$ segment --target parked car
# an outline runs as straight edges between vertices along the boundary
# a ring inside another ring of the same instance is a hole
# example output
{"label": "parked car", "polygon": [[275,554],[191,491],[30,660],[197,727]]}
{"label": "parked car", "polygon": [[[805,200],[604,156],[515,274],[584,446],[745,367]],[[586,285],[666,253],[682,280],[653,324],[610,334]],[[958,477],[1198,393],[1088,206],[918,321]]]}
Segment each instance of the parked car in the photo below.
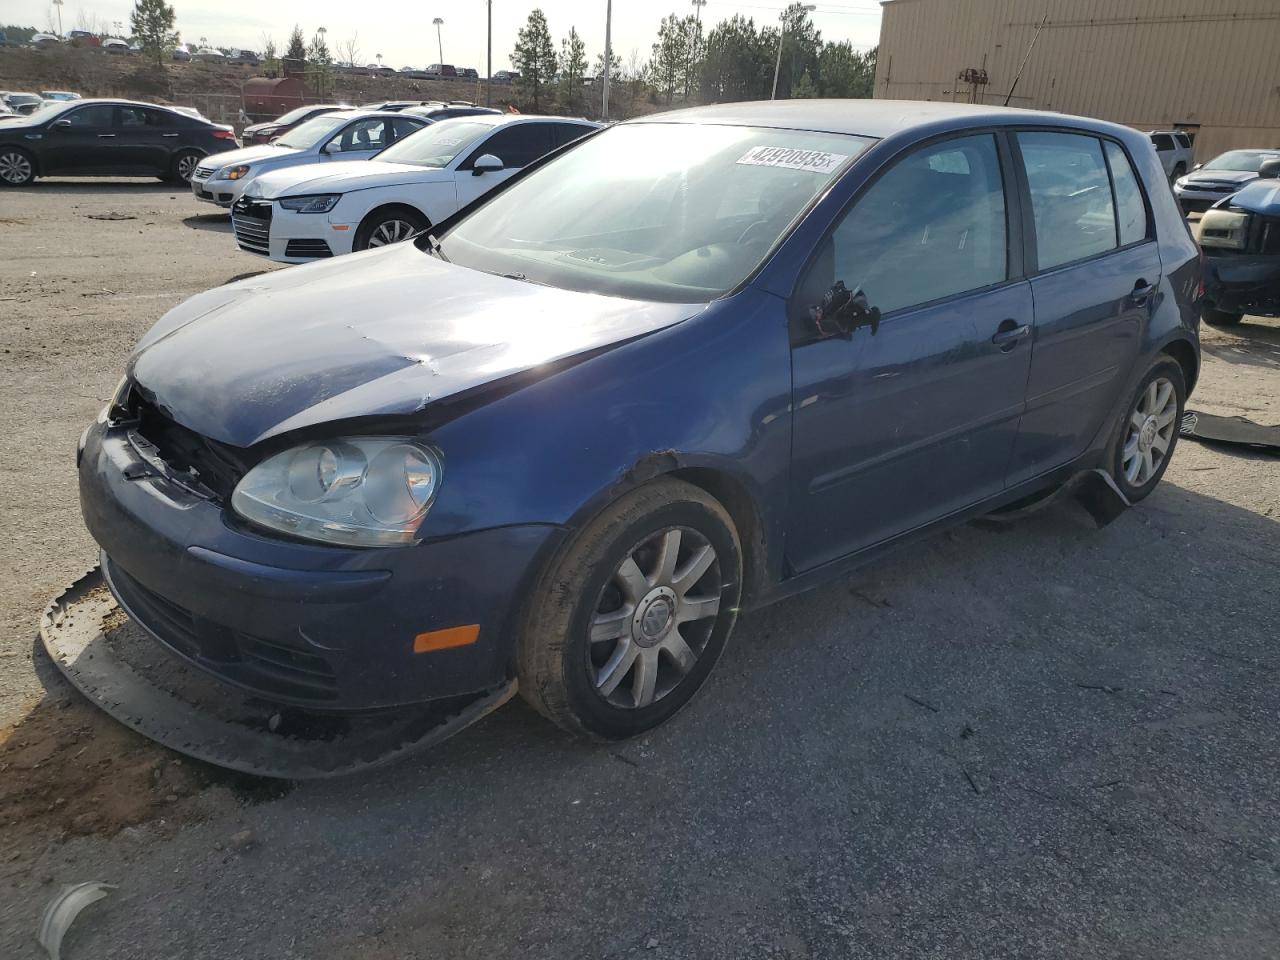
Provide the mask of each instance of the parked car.
{"label": "parked car", "polygon": [[192,192],[197,199],[229,208],[258,177],[283,168],[322,162],[326,168],[338,161],[367,160],[400,139],[425,127],[429,121],[394,113],[370,111],[342,111],[319,115],[269,144],[252,146],[213,157],[198,166],[190,180]]}
{"label": "parked car", "polygon": [[366,68],[369,71],[370,75],[383,77],[394,76],[396,72],[394,68],[377,64],[368,64]]}
{"label": "parked car", "polygon": [[47,90],[42,90],[39,95],[43,100],[50,101],[69,101],[82,99],[81,94],[69,91]]}
{"label": "parked car", "polygon": [[130,45],[126,40],[118,38],[107,38],[102,41],[102,48],[106,51],[113,54],[124,54],[126,55],[130,53]]}
{"label": "parked car", "polygon": [[190,62],[192,59],[192,54],[185,46],[179,45],[173,49],[171,55],[173,60],[179,62]]}
{"label": "parked car", "polygon": [[399,242],[448,217],[549,152],[596,129],[598,124],[561,118],[496,114],[441,121],[366,162],[302,166],[261,176],[233,207],[232,222],[240,248],[282,262],[298,263]]}
{"label": "parked car", "polygon": [[1199,242],[1205,256],[1205,301],[1203,315],[1205,322],[1217,327],[1237,325],[1245,315],[1280,317],[1280,155],[1261,164],[1258,177],[1229,198],[1221,200],[1205,213],[1197,226]]}
{"label": "parked car", "polygon": [[227,58],[227,62],[233,64],[242,65],[259,66],[261,61],[258,55],[253,50],[241,49],[234,52],[231,56]]}
{"label": "parked car", "polygon": [[[1180,413],[1198,372],[1199,255],[1145,135],[1118,125],[1055,113],[924,102],[790,100],[697,108],[616,124],[539,164],[419,241],[217,287],[173,309],[137,344],[118,393],[84,434],[77,457],[83,514],[119,603],[172,654],[224,683],[277,703],[339,711],[381,707],[515,690],[560,726],[603,740],[634,736],[670,718],[709,677],[740,612],[842,576],[900,544],[1101,472],[1133,504],[1153,492],[1176,449]],[[456,120],[435,125],[402,146],[426,142]]]}
{"label": "parked car", "polygon": [[520,74],[516,71],[511,71],[501,70],[495,72],[493,76],[493,81],[504,84],[510,84],[520,79]]}
{"label": "parked car", "polygon": [[0,122],[6,122],[18,119],[22,116],[15,111],[6,103],[0,97]]}
{"label": "parked car", "polygon": [[265,144],[276,138],[284,135],[298,126],[320,115],[350,109],[338,104],[325,104],[321,105],[305,105],[294,109],[273,120],[246,126],[241,133],[246,146],[254,144]]}
{"label": "parked car", "polygon": [[387,100],[364,105],[360,109],[399,112],[411,107],[417,106],[432,101],[412,100]]}
{"label": "parked car", "polygon": [[1184,131],[1172,130],[1150,131],[1149,136],[1169,179],[1179,178],[1191,170],[1194,163],[1194,150],[1190,135]]}
{"label": "parked car", "polygon": [[432,64],[427,67],[426,72],[428,76],[448,78],[456,77],[457,73],[456,69],[453,65],[445,64]]}
{"label": "parked car", "polygon": [[30,46],[40,49],[46,49],[60,45],[63,41],[55,35],[46,33],[38,33],[33,35],[30,41]]}
{"label": "parked car", "polygon": [[198,49],[192,56],[194,59],[209,62],[216,62],[221,63],[226,62],[227,56],[217,49],[207,47]]}
{"label": "parked car", "polygon": [[461,78],[470,79],[478,79],[479,77],[478,71],[475,68],[463,67],[457,69],[457,76]]}
{"label": "parked car", "polygon": [[406,108],[404,114],[427,118],[434,121],[469,116],[492,115],[501,115],[502,111],[491,108],[481,107],[472,105],[450,104],[427,104],[421,106]]}
{"label": "parked car", "polygon": [[33,93],[19,92],[8,92],[4,94],[5,103],[15,112],[25,116],[33,113],[46,103],[43,97]]}
{"label": "parked car", "polygon": [[20,121],[0,125],[0,186],[22,186],[41,176],[62,175],[85,176],[155,176],[179,183],[187,181],[203,157],[238,147],[232,127],[197,120],[163,107],[130,101],[84,99],[51,103]]}
{"label": "parked car", "polygon": [[1204,165],[1199,165],[1189,174],[1175,181],[1174,193],[1185,212],[1204,211],[1219,201],[1235,193],[1248,183],[1257,179],[1262,164],[1273,159],[1280,158],[1280,149],[1239,149],[1225,152]]}
{"label": "parked car", "polygon": [[72,30],[67,35],[67,40],[70,45],[77,47],[100,48],[103,42],[99,36],[89,31],[81,30]]}

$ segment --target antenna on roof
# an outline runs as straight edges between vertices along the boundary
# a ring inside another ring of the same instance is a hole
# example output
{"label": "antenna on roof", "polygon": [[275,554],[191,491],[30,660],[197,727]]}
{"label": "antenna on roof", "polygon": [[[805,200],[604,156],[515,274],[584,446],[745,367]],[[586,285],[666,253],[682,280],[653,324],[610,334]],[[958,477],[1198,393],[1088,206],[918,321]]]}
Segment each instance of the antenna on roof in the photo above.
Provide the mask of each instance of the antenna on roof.
{"label": "antenna on roof", "polygon": [[1048,13],[1046,13],[1042,19],[1036,31],[1020,65],[1012,83],[1008,94],[1005,99],[1003,106],[1008,106],[1024,69],[1034,47],[1048,19]]}

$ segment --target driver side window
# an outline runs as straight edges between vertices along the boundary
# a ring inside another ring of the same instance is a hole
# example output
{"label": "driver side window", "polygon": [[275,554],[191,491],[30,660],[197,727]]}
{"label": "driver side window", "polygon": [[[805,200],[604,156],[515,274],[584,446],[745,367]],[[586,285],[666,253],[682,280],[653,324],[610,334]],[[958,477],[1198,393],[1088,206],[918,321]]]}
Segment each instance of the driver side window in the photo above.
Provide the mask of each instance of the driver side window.
{"label": "driver side window", "polygon": [[58,119],[68,121],[72,127],[82,129],[109,128],[113,126],[113,114],[114,108],[110,105],[103,105],[99,104],[80,108],[63,115]]}
{"label": "driver side window", "polygon": [[949,140],[919,149],[896,163],[865,191],[830,232],[797,292],[799,320],[811,339],[842,333],[863,322],[877,325],[882,315],[1001,283],[1007,278],[1008,245],[1004,190],[998,150],[993,135],[985,134]]}
{"label": "driver side window", "polygon": [[385,120],[379,117],[362,120],[351,124],[329,141],[324,151],[331,154],[380,150],[386,145],[385,136]]}

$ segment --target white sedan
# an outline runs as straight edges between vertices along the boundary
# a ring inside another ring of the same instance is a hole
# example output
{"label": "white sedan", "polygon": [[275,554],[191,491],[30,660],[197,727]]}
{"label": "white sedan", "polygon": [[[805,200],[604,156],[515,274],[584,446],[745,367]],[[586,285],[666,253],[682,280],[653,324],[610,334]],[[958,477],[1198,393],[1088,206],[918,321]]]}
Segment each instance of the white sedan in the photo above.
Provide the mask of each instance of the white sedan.
{"label": "white sedan", "polygon": [[363,162],[318,164],[263,174],[251,184],[233,208],[232,221],[239,248],[281,262],[296,263],[358,251],[404,240],[446,218],[544,155],[597,129],[600,124],[567,118],[518,115],[482,115],[441,121]]}
{"label": "white sedan", "polygon": [[354,110],[322,114],[298,126],[270,144],[247,147],[210,156],[199,165],[190,180],[191,189],[197,199],[229,208],[255,178],[266,172],[287,167],[348,160],[367,160],[399,140],[431,124],[429,119],[390,112]]}

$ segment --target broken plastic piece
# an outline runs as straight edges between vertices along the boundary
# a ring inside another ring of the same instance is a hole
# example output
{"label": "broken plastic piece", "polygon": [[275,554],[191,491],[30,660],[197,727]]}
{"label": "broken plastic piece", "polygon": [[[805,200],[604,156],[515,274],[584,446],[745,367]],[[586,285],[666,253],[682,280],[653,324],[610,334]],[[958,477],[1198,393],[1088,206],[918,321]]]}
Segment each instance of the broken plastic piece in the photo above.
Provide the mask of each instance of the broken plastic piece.
{"label": "broken plastic piece", "polygon": [[106,896],[108,891],[115,890],[117,886],[98,881],[89,881],[76,884],[64,885],[58,894],[52,899],[43,912],[37,934],[38,942],[47,952],[51,960],[60,960],[61,943],[65,935],[81,911]]}
{"label": "broken plastic piece", "polygon": [[1280,454],[1280,425],[1274,426],[1260,425],[1242,417],[1221,417],[1188,410],[1184,414],[1180,429],[1181,435],[1190,439],[1238,445]]}

